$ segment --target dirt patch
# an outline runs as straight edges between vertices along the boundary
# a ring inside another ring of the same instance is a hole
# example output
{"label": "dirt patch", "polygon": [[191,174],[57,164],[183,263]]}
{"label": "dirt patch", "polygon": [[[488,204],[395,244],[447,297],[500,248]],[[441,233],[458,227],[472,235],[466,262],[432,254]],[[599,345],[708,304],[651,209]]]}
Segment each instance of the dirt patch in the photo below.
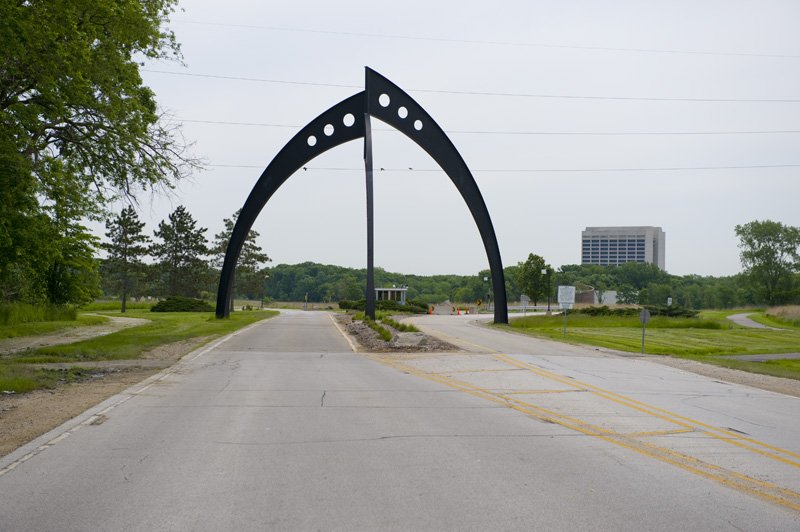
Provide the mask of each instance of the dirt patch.
{"label": "dirt patch", "polygon": [[90,408],[159,372],[160,368],[145,368],[138,367],[106,369],[92,373],[83,381],[63,386],[53,390],[40,390],[21,395],[0,395],[0,456],[3,456],[66,422]]}
{"label": "dirt patch", "polygon": [[53,334],[0,339],[0,354],[6,354],[49,346],[73,343],[94,337],[106,335],[123,329],[148,323],[150,320],[139,318],[132,318],[117,316],[104,316],[111,320],[101,325],[71,327]]}
{"label": "dirt patch", "polygon": [[[385,353],[390,352],[461,352],[460,348],[430,335],[426,335],[427,342],[423,345],[413,347],[403,346],[397,347],[378,337],[377,333],[362,321],[352,320],[352,315],[336,315],[337,320],[349,335],[354,338],[365,351]],[[381,322],[382,326],[391,332],[394,337],[399,331]],[[393,320],[399,322],[405,316],[392,316]]]}
{"label": "dirt patch", "polygon": [[176,360],[185,355],[214,338],[214,336],[207,336],[194,338],[187,340],[161,345],[142,353],[141,358],[146,359],[157,359],[159,360],[172,359]]}

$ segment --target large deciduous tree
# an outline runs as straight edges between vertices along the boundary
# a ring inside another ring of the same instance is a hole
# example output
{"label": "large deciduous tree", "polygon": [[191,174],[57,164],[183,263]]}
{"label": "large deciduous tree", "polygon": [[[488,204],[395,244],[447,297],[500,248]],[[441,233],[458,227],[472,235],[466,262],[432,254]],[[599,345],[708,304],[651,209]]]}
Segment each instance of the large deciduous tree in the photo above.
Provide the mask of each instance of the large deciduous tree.
{"label": "large deciduous tree", "polygon": [[759,287],[763,300],[769,304],[778,304],[787,303],[797,296],[797,290],[794,274],[800,270],[800,255],[797,250],[800,246],[800,228],[790,226],[777,222],[766,220],[762,221],[755,221],[735,227],[735,232],[740,240],[739,246],[741,250],[740,258],[746,274],[753,284]]}
{"label": "large deciduous tree", "polygon": [[[53,234],[62,234],[66,219],[57,212],[68,204],[70,224],[85,217],[99,219],[110,200],[122,196],[134,198],[139,191],[162,191],[196,167],[177,128],[161,118],[153,92],[143,84],[139,70],[146,58],[181,59],[173,33],[163,27],[178,0],[5,0],[0,3],[0,170],[0,257],[0,291],[5,299],[44,299],[50,294],[81,299],[89,294],[84,290],[64,290],[62,273],[76,274],[83,264],[53,250],[39,242],[50,242]],[[73,244],[89,233],[76,229],[69,236]],[[88,281],[92,272],[86,271],[83,279]]]}
{"label": "large deciduous tree", "polygon": [[[240,252],[234,275],[234,293],[246,295],[247,297],[261,299],[264,295],[264,283],[267,273],[263,265],[271,261],[268,255],[262,252],[262,248],[256,243],[256,239],[260,236],[258,232],[250,229]],[[227,249],[235,223],[241,212],[240,208],[232,217],[223,220],[225,228],[222,232],[216,234],[211,248],[212,260],[212,265],[218,268],[222,267]]]}
{"label": "large deciduous tree", "polygon": [[204,234],[208,229],[196,227],[196,222],[191,215],[183,206],[179,206],[169,217],[169,223],[162,220],[154,234],[162,242],[155,242],[150,248],[150,254],[157,259],[161,275],[161,295],[172,296],[197,297],[205,285],[205,281],[208,275],[207,263],[204,258],[209,252]]}
{"label": "large deciduous tree", "polygon": [[118,215],[106,222],[107,236],[111,241],[101,245],[108,253],[105,265],[110,286],[119,291],[121,298],[121,313],[126,312],[126,300],[128,295],[139,283],[143,274],[144,263],[142,259],[147,255],[148,249],[149,237],[141,232],[145,223],[140,221],[133,206],[128,206]]}
{"label": "large deciduous tree", "polygon": [[546,265],[544,258],[538,255],[531,253],[525,262],[518,263],[517,278],[517,283],[522,293],[534,301],[535,307],[540,299],[546,299],[548,294],[548,284],[546,274],[542,274],[542,270],[552,270],[551,266]]}

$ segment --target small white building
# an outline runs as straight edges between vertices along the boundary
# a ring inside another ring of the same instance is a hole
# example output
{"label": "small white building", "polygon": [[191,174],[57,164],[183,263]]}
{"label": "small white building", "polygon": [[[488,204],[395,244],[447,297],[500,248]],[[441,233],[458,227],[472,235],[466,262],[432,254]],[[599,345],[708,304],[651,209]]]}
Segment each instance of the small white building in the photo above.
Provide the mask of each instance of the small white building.
{"label": "small white building", "polygon": [[375,288],[375,301],[395,301],[400,305],[406,305],[406,299],[407,285],[399,288],[395,286],[391,288]]}

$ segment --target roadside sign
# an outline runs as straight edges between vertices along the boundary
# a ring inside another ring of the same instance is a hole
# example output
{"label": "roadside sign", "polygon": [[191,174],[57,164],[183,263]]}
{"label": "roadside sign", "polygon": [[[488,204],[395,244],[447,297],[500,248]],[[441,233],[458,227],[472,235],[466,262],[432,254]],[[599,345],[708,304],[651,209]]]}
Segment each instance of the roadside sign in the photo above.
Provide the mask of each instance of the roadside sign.
{"label": "roadside sign", "polygon": [[645,333],[646,323],[650,321],[650,312],[646,309],[642,309],[639,315],[639,318],[643,326],[642,339],[642,354],[644,354],[645,346]]}
{"label": "roadside sign", "polygon": [[572,309],[575,299],[575,286],[558,286],[558,296],[557,300],[561,307],[564,315],[564,339],[566,336],[567,310]]}
{"label": "roadside sign", "polygon": [[530,298],[526,295],[522,294],[520,299],[523,304],[529,303],[530,302]]}
{"label": "roadside sign", "polygon": [[569,303],[571,304],[575,302],[575,286],[558,286],[558,296],[557,301],[560,303]]}
{"label": "roadside sign", "polygon": [[673,305],[672,304],[673,299],[670,296],[667,300],[667,305],[669,306]]}

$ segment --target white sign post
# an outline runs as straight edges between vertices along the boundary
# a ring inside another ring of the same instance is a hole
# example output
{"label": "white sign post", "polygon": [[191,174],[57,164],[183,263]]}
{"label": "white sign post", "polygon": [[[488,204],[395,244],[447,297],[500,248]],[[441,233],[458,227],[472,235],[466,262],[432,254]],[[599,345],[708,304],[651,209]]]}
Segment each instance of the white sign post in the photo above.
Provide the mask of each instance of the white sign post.
{"label": "white sign post", "polygon": [[564,339],[566,336],[566,322],[567,310],[572,308],[575,300],[575,286],[558,286],[558,301],[562,309],[564,316]]}
{"label": "white sign post", "polygon": [[645,348],[645,329],[646,323],[650,321],[651,316],[649,311],[646,309],[642,309],[639,315],[640,320],[643,325],[642,342],[642,354],[644,354]]}
{"label": "white sign post", "polygon": [[521,295],[521,300],[523,311],[523,315],[526,315],[527,306],[530,301],[530,298],[526,295],[522,294],[524,295]]}

